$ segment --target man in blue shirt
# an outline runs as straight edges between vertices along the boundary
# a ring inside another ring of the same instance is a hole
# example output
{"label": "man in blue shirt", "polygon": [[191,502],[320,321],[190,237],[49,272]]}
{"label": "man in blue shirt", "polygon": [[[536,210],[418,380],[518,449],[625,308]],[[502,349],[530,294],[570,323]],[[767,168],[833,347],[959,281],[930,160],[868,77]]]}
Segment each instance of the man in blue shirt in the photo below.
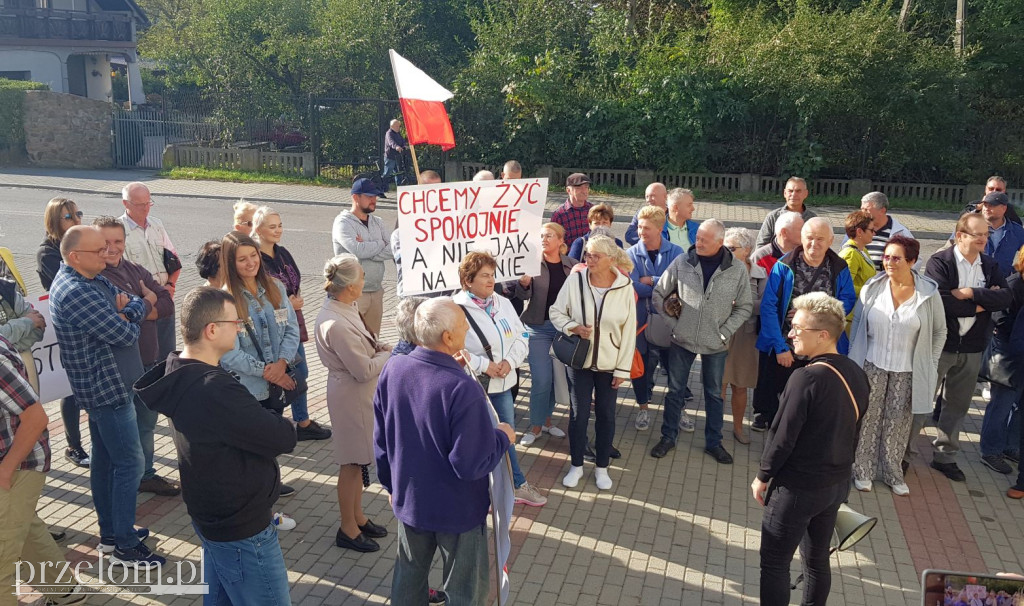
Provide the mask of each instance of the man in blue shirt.
{"label": "man in blue shirt", "polygon": [[110,553],[112,562],[131,567],[146,568],[162,566],[166,561],[148,549],[140,540],[149,535],[146,529],[135,529],[136,497],[143,471],[143,458],[130,384],[143,373],[138,343],[142,322],[151,310],[149,303],[118,289],[100,274],[106,267],[108,252],[102,233],[93,226],[74,226],[66,233],[61,243],[62,264],[51,286],[50,301],[52,320],[60,348],[61,361],[66,370],[78,406],[88,412],[92,446],[90,481],[101,537],[99,551]]}
{"label": "man in blue shirt", "polygon": [[978,207],[988,223],[989,237],[984,253],[995,258],[1004,277],[1008,277],[1013,271],[1013,260],[1017,252],[1024,243],[1024,227],[1006,219],[1009,202],[1008,196],[1004,193],[998,192],[987,193]]}

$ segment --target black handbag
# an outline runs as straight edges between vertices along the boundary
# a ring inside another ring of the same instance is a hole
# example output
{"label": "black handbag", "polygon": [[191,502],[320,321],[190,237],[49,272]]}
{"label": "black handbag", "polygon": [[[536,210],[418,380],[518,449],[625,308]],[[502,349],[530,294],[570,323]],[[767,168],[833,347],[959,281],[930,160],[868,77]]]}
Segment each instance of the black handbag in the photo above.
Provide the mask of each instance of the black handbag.
{"label": "black handbag", "polygon": [[[292,378],[295,383],[294,389],[287,390],[276,384],[268,382],[269,386],[269,395],[267,399],[262,402],[266,407],[276,412],[284,411],[282,410],[308,391],[308,386],[305,380],[297,375],[294,368],[293,369],[289,363],[287,371],[288,376]],[[255,335],[248,322],[246,322],[245,327],[261,359],[265,364],[269,363],[266,359]]]}
{"label": "black handbag", "polygon": [[[483,346],[489,360],[494,362],[491,346],[479,326],[472,317],[466,308],[460,305],[469,323]],[[491,377],[484,372],[475,376],[483,388],[485,393],[487,393]]]}
{"label": "black handbag", "polygon": [[[557,359],[568,366],[575,369],[583,369],[588,354],[591,346],[591,341],[575,334],[569,335],[560,332],[552,346],[554,352]],[[581,295],[581,303],[583,320],[582,325],[586,327],[586,316],[584,299],[585,295],[582,272],[578,273]]]}
{"label": "black handbag", "polygon": [[163,255],[163,264],[168,274],[170,275],[182,269],[182,265],[179,257],[171,250],[165,247]]}

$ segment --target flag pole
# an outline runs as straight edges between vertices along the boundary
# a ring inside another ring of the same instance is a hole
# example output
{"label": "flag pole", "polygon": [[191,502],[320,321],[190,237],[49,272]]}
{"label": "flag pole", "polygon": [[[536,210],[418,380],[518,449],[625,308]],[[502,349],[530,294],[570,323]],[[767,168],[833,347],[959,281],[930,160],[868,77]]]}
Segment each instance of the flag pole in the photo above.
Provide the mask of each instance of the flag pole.
{"label": "flag pole", "polygon": [[413,162],[417,184],[421,184],[420,176],[420,172],[418,164],[418,161],[414,145],[410,142],[408,146],[410,150]]}

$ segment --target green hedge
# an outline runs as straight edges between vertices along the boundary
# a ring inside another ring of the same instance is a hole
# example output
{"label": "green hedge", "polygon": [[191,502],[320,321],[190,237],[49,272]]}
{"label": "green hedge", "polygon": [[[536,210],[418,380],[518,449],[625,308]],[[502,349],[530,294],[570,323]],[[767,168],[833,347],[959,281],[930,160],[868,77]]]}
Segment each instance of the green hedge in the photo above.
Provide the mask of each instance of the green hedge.
{"label": "green hedge", "polygon": [[45,84],[35,82],[11,80],[0,78],[0,151],[12,152],[19,155],[24,152],[23,104],[24,92],[30,90],[49,90],[49,87]]}

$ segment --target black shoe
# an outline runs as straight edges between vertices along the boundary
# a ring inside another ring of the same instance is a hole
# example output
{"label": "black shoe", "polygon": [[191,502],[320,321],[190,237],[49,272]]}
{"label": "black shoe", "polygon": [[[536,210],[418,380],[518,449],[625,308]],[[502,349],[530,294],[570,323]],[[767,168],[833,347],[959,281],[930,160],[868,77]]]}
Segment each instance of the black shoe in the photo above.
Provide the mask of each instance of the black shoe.
{"label": "black shoe", "polygon": [[336,545],[342,548],[351,549],[360,552],[366,553],[378,551],[380,548],[379,544],[371,538],[367,538],[363,533],[358,534],[355,538],[350,538],[339,529],[336,535]]}
{"label": "black shoe", "polygon": [[155,476],[152,478],[141,481],[138,491],[140,493],[153,493],[159,496],[173,497],[179,495],[181,492],[180,486],[159,476]]}
{"label": "black shoe", "polygon": [[368,519],[366,525],[360,525],[359,528],[363,535],[373,539],[386,537],[389,533],[385,527],[373,523],[372,520]]}
{"label": "black shoe", "polygon": [[650,455],[655,458],[662,458],[668,454],[668,452],[675,448],[675,443],[668,439],[669,438],[662,437],[658,443],[651,449]]}
{"label": "black shoe", "polygon": [[705,448],[704,452],[714,458],[719,464],[733,464],[733,457],[725,450],[723,446],[720,445],[713,448]]}
{"label": "black shoe", "polygon": [[1020,465],[1020,453],[1016,451],[1007,451],[1002,454],[1004,459],[1016,464]]}
{"label": "black shoe", "polygon": [[618,449],[613,446],[612,445],[609,456],[612,459],[618,459],[622,457],[621,453]]}
{"label": "black shoe", "polygon": [[902,474],[906,475],[908,471],[910,466],[909,462],[904,460],[901,463]]}
{"label": "black shoe", "polygon": [[305,427],[297,426],[297,441],[323,440],[330,439],[332,435],[331,429],[324,428],[314,421],[310,421],[309,425]]}
{"label": "black shoe", "polygon": [[145,544],[139,543],[136,547],[123,550],[119,549],[115,549],[110,558],[111,563],[119,564],[126,567],[135,568],[141,568],[146,569],[163,567],[166,563],[166,559],[154,553],[148,549]]}
{"label": "black shoe", "polygon": [[428,589],[428,606],[444,606],[447,602],[447,594],[443,591],[432,589]]}
{"label": "black shoe", "polygon": [[67,448],[65,452],[65,457],[79,467],[88,468],[90,465],[90,456],[81,448]]}
{"label": "black shoe", "polygon": [[988,455],[981,457],[983,464],[994,471],[1004,474],[1010,474],[1013,470],[1009,464],[1005,462],[1003,455]]}
{"label": "black shoe", "polygon": [[65,531],[61,531],[57,532],[50,531],[51,536],[55,542],[60,542],[64,540],[67,536]]}
{"label": "black shoe", "polygon": [[294,495],[296,491],[293,487],[282,483],[280,486],[279,498],[283,498],[290,497]]}
{"label": "black shoe", "polygon": [[751,425],[751,430],[757,432],[764,432],[768,429],[768,425],[766,419],[760,415],[755,415],[754,419]]}
{"label": "black shoe", "polygon": [[584,460],[588,462],[596,462],[596,455],[592,447],[589,442],[588,442],[585,448],[584,456]]}
{"label": "black shoe", "polygon": [[957,465],[956,463],[938,463],[934,461],[930,464],[932,468],[940,472],[952,481],[961,482],[965,482],[966,478],[964,474]]}

